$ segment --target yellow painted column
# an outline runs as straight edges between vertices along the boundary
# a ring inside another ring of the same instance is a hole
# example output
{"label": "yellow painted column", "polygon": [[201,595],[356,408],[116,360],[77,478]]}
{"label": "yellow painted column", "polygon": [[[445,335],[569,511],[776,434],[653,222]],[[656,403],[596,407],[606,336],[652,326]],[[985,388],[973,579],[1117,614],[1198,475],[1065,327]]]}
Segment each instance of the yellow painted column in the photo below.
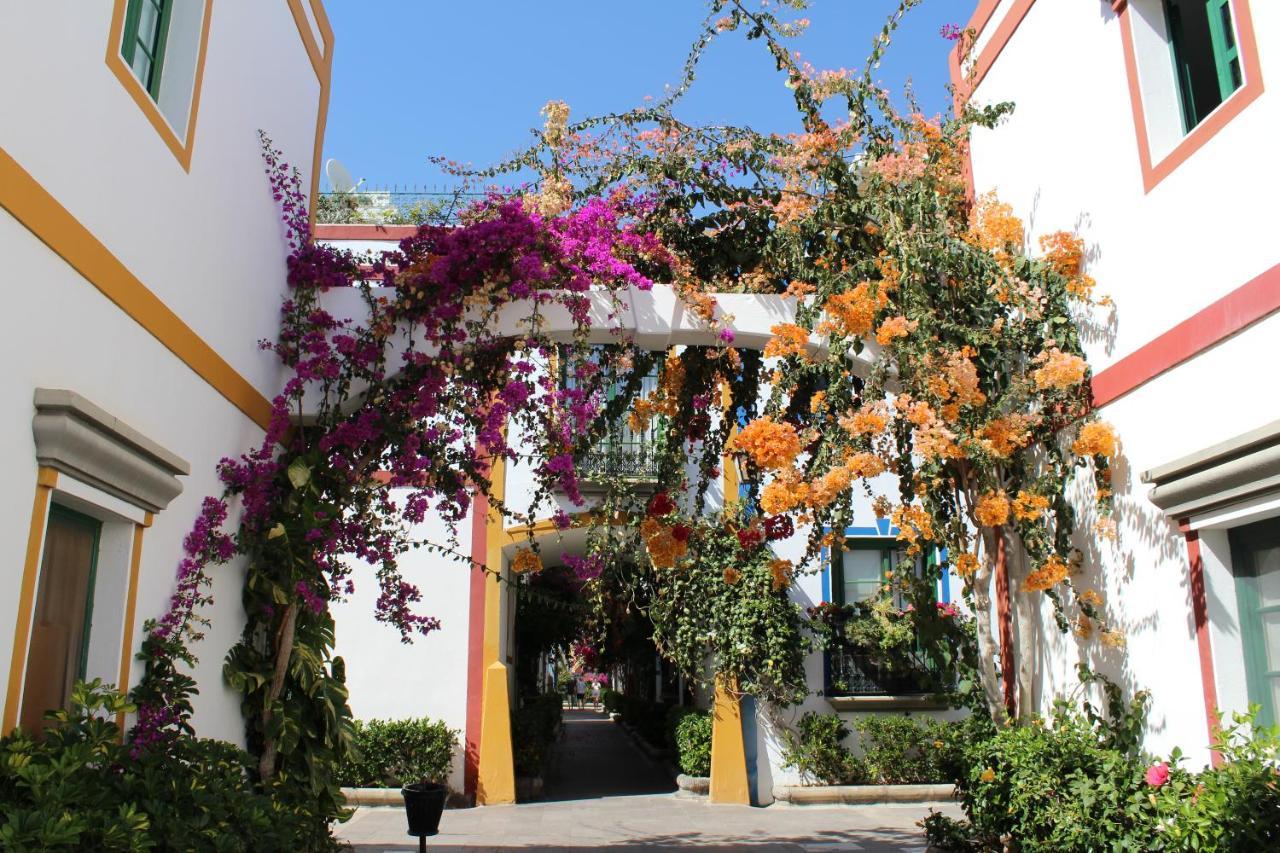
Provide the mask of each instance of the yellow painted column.
{"label": "yellow painted column", "polygon": [[[500,578],[503,569],[502,544],[504,519],[501,512],[491,500],[486,525],[486,563],[483,656],[484,667],[480,740],[476,797],[478,806],[515,803],[515,783],[510,721],[510,702],[507,667],[501,659],[501,636],[503,596]],[[491,472],[491,489],[493,496],[499,500],[503,499],[505,484],[505,462],[495,458]]]}
{"label": "yellow painted column", "polygon": [[[741,713],[741,704],[736,695],[736,684],[726,684],[717,678],[713,710],[713,725],[709,801],[715,803],[750,805],[750,794]],[[722,456],[722,481],[724,505],[727,509],[738,501],[739,481],[735,460],[729,453]],[[726,417],[736,418],[736,413],[727,409],[732,400],[726,389],[723,396]]]}

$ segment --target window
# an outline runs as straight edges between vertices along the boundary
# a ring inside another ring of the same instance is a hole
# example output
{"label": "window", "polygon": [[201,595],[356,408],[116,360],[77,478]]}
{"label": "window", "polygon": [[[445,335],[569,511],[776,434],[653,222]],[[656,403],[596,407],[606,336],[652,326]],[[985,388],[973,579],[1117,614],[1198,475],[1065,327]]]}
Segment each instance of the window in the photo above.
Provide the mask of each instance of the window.
{"label": "window", "polygon": [[1235,575],[1241,637],[1244,652],[1249,701],[1261,706],[1259,725],[1275,725],[1280,707],[1280,519],[1270,519],[1231,530],[1229,536],[1233,570]]}
{"label": "window", "polygon": [[172,6],[171,0],[129,0],[125,21],[122,54],[134,74],[155,100],[160,99],[160,82],[163,66]]}
{"label": "window", "polygon": [[65,707],[76,681],[85,678],[92,625],[93,597],[102,525],[99,521],[54,503],[50,508],[41,563],[20,717],[20,725],[29,732],[39,732],[45,711]]}
{"label": "window", "polygon": [[837,604],[853,604],[869,599],[878,593],[891,572],[905,559],[903,552],[896,547],[896,539],[861,539],[849,538],[845,542],[841,560],[837,567],[833,595]]}
{"label": "window", "polygon": [[1200,123],[1243,84],[1241,64],[1232,17],[1231,0],[1163,0],[1182,115],[1183,131],[1188,132]]}

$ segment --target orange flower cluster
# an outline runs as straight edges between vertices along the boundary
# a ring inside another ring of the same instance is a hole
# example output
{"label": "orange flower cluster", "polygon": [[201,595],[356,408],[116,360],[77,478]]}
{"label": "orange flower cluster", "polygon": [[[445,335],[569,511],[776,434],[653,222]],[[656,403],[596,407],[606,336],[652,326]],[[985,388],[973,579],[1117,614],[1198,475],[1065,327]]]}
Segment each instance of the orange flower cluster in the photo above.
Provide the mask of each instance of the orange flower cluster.
{"label": "orange flower cluster", "polygon": [[1113,429],[1109,424],[1099,421],[1091,421],[1082,426],[1078,435],[1072,446],[1073,452],[1079,456],[1095,456],[1114,457],[1117,449],[1117,440]]}
{"label": "orange flower cluster", "polygon": [[999,202],[994,192],[988,192],[980,197],[971,214],[969,237],[970,242],[994,254],[1002,262],[1021,252],[1025,241],[1023,222],[1013,214],[1011,205]]}
{"label": "orange flower cluster", "polygon": [[998,527],[1008,522],[1010,511],[1010,503],[1006,495],[1002,492],[989,492],[980,497],[974,511],[974,515],[979,524],[986,527]]}
{"label": "orange flower cluster", "polygon": [[1039,246],[1044,253],[1043,261],[1059,274],[1068,278],[1076,276],[1080,271],[1083,259],[1084,243],[1082,239],[1066,231],[1059,231],[1039,237]]}
{"label": "orange flower cluster", "polygon": [[1086,604],[1095,607],[1101,605],[1102,599],[1099,593],[1092,589],[1088,589],[1079,595],[1079,599],[1082,604]]}
{"label": "orange flower cluster", "polygon": [[809,406],[809,410],[811,414],[818,414],[824,407],[827,394],[825,391],[817,391],[812,395]]}
{"label": "orange flower cluster", "polygon": [[538,554],[531,549],[527,548],[521,548],[516,551],[511,563],[511,571],[517,574],[534,573],[541,571],[543,567],[542,563]]}
{"label": "orange flower cluster", "polygon": [[741,572],[737,569],[733,567],[726,567],[723,572],[723,579],[726,584],[731,585],[736,585],[741,578]]}
{"label": "orange flower cluster", "polygon": [[798,298],[801,298],[815,292],[817,287],[809,283],[797,280],[789,283],[785,291],[785,295]]}
{"label": "orange flower cluster", "polygon": [[852,479],[851,472],[847,468],[837,465],[812,483],[809,490],[808,505],[816,510],[825,508],[849,488]]}
{"label": "orange flower cluster", "polygon": [[787,184],[782,191],[778,202],[773,205],[773,212],[778,225],[782,227],[793,225],[807,216],[814,206],[814,200],[812,196],[802,191],[798,184]]}
{"label": "orange flower cluster", "polygon": [[760,501],[762,510],[767,514],[775,515],[787,512],[808,501],[809,485],[802,481],[798,473],[792,470],[781,474],[761,489]]}
{"label": "orange flower cluster", "polygon": [[727,444],[729,451],[746,453],[763,470],[777,470],[789,467],[800,453],[801,448],[798,434],[791,424],[777,422],[767,416],[752,421],[739,431]]}
{"label": "orange flower cluster", "polygon": [[912,504],[899,506],[892,514],[892,523],[900,529],[896,539],[909,543],[906,552],[909,556],[921,553],[923,543],[934,541],[935,537],[931,516],[923,507]]}
{"label": "orange flower cluster", "polygon": [[1049,558],[1039,567],[1030,573],[1024,581],[1023,590],[1029,592],[1041,592],[1049,589],[1067,578],[1069,571],[1068,565],[1062,558],[1055,554]]}
{"label": "orange flower cluster", "polygon": [[877,476],[887,470],[887,464],[879,457],[872,453],[860,452],[851,454],[845,462],[845,466],[853,477],[864,478],[869,478]]}
{"label": "orange flower cluster", "polygon": [[771,560],[768,567],[772,578],[772,587],[775,592],[780,592],[785,590],[790,586],[794,570],[794,566],[790,560],[776,558]]}
{"label": "orange flower cluster", "polygon": [[870,334],[876,315],[888,305],[887,287],[876,288],[870,281],[862,281],[850,291],[832,295],[824,304],[824,310],[833,318],[833,322],[823,324],[820,330],[831,331],[851,337],[859,337]]}
{"label": "orange flower cluster", "polygon": [[917,320],[908,320],[905,316],[895,315],[884,320],[876,332],[876,341],[883,346],[891,345],[896,339],[905,337],[916,330],[919,324]]}
{"label": "orange flower cluster", "polygon": [[809,339],[809,334],[808,330],[794,324],[782,323],[771,326],[771,331],[774,336],[766,345],[764,352],[765,357],[771,357],[806,356],[806,349]]}
{"label": "orange flower cluster", "polygon": [[1025,521],[1032,521],[1040,517],[1050,506],[1050,501],[1047,497],[1023,490],[1019,491],[1012,505],[1013,513],[1017,519]]}
{"label": "orange flower cluster", "polygon": [[949,458],[959,458],[964,455],[956,443],[956,434],[947,427],[927,402],[914,400],[908,394],[902,394],[894,405],[905,418],[914,425],[913,440],[915,449],[927,461]]}
{"label": "orange flower cluster", "polygon": [[637,398],[632,405],[632,410],[628,416],[628,425],[634,432],[643,432],[655,415],[674,417],[678,411],[678,401],[685,378],[685,368],[679,354],[669,353],[664,363],[656,392],[650,398]]}
{"label": "orange flower cluster", "polygon": [[677,539],[672,528],[649,516],[641,525],[641,531],[653,566],[658,569],[670,568],[674,566],[677,559],[687,554],[687,539]]}
{"label": "orange flower cluster", "polygon": [[1028,416],[1016,412],[994,419],[984,426],[979,435],[983,448],[992,455],[1001,458],[1006,458],[1030,442],[1030,428],[1034,421]]}
{"label": "orange flower cluster", "polygon": [[1065,353],[1055,346],[1036,358],[1043,364],[1032,375],[1038,388],[1043,389],[1053,388],[1066,389],[1079,384],[1083,381],[1087,370],[1087,362],[1082,358],[1073,354]]}
{"label": "orange flower cluster", "polygon": [[979,567],[979,560],[974,554],[967,552],[963,552],[955,558],[953,566],[958,576],[963,578],[968,577],[975,573]]}
{"label": "orange flower cluster", "polygon": [[839,420],[840,426],[853,437],[878,435],[885,430],[889,420],[886,405],[882,402],[878,402],[864,406],[850,414],[841,416]]}

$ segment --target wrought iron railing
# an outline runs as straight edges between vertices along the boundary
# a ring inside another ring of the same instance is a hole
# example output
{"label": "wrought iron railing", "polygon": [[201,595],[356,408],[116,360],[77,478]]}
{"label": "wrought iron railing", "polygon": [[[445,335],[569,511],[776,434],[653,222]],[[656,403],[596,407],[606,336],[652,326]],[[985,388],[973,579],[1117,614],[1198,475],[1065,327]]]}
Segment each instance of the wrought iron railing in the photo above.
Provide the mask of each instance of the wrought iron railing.
{"label": "wrought iron railing", "polygon": [[921,694],[938,692],[942,687],[942,679],[933,674],[925,661],[915,656],[907,656],[891,665],[850,647],[839,645],[827,650],[825,665],[826,675],[825,696],[860,696]]}
{"label": "wrought iron railing", "polygon": [[611,436],[583,455],[576,466],[583,480],[598,483],[613,479],[636,483],[652,483],[658,480],[659,456],[656,440],[651,435]]}

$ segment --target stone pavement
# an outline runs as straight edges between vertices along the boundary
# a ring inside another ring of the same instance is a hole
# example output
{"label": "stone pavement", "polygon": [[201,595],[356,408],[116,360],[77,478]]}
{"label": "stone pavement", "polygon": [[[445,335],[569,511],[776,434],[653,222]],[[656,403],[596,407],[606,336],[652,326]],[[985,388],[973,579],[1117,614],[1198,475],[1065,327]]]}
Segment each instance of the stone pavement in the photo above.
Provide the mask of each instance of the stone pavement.
{"label": "stone pavement", "polygon": [[[926,850],[917,821],[929,811],[924,805],[822,806],[775,805],[765,808],[707,804],[703,799],[678,797],[668,792],[675,787],[666,773],[643,755],[622,731],[595,712],[565,711],[565,725],[556,760],[548,774],[545,798],[535,803],[445,811],[439,836],[428,839],[428,851],[475,851],[519,848],[538,851],[616,849],[672,850],[693,847],[716,851],[868,851]],[[336,829],[338,837],[360,853],[417,849],[417,840],[408,836],[402,808],[360,807],[350,821]],[[959,815],[954,804],[934,806],[950,814]]]}

